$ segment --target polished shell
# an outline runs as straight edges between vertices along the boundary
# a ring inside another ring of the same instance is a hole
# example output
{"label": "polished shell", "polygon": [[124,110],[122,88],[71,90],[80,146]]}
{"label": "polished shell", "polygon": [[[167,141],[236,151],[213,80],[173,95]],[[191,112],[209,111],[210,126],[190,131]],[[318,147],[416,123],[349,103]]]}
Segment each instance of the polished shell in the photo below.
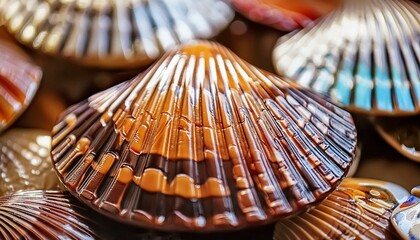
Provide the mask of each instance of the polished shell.
{"label": "polished shell", "polygon": [[260,70],[245,62],[221,45],[203,41],[183,45],[171,51],[145,72],[131,80],[99,93],[82,102],[67,109],[61,116],[53,131],[52,155],[55,167],[62,180],[73,193],[90,206],[102,213],[132,224],[165,230],[197,230],[206,231],[236,229],[265,223],[301,212],[327,196],[345,175],[355,155],[356,131],[352,118],[348,113],[323,100],[311,92],[297,88],[292,83]]}
{"label": "polished shell", "polygon": [[49,132],[31,129],[12,129],[0,135],[0,196],[23,190],[35,190],[64,189],[55,172],[51,163],[50,151],[51,147],[51,138]]}
{"label": "polished shell", "polygon": [[335,8],[339,4],[340,0],[325,0],[319,1],[309,0],[297,0],[293,1],[287,0],[230,0],[233,7],[253,21],[265,24],[280,30],[290,31],[313,23],[313,20],[327,13]]}
{"label": "polished shell", "polygon": [[40,68],[32,63],[27,55],[16,45],[0,36],[0,133],[14,122],[17,118],[29,105],[37,90],[41,80],[42,72]]}
{"label": "polished shell", "polygon": [[377,131],[387,143],[391,145],[395,149],[406,157],[410,159],[415,161],[420,162],[420,116],[410,116],[412,117],[392,118],[374,118],[372,121]]}
{"label": "polished shell", "polygon": [[420,240],[420,187],[416,187],[412,189],[410,198],[395,209],[392,214],[392,224],[397,230],[400,234],[400,236],[407,240]]}
{"label": "polished shell", "polygon": [[51,191],[26,191],[0,197],[0,239],[84,239],[99,239],[99,235],[96,234],[93,229],[98,227],[92,219],[89,219],[89,211],[83,206],[67,192]]}
{"label": "polished shell", "polygon": [[341,183],[339,187],[320,204],[308,212],[292,218],[278,222],[275,227],[274,240],[299,239],[329,239],[333,240],[338,239],[398,239],[398,235],[393,228],[390,219],[392,210],[409,197],[409,193],[400,186],[391,183],[373,180],[347,178]]}
{"label": "polished shell", "polygon": [[197,38],[210,38],[226,27],[233,17],[233,12],[223,0],[65,0],[23,0],[19,1],[5,0],[2,9],[6,26],[15,36],[21,42],[48,54],[59,55],[85,65],[104,68],[127,68],[149,64],[158,57],[166,50],[182,42]]}
{"label": "polished shell", "polygon": [[117,223],[96,213],[89,209],[76,199],[69,192],[55,191],[49,190],[47,191],[25,191],[14,193],[10,195],[0,196],[0,239],[23,239],[27,240],[50,239],[48,240],[76,239],[91,240],[89,239],[121,240],[142,239],[177,240],[181,238],[175,233],[170,233],[158,232],[145,229],[135,228],[122,224]]}
{"label": "polished shell", "polygon": [[287,35],[279,40],[273,54],[273,60],[277,71],[295,80],[299,84],[329,95],[333,100],[342,104],[352,111],[366,113],[374,115],[404,115],[420,113],[420,56],[419,47],[420,22],[419,17],[420,5],[411,1],[379,0],[345,0],[342,6],[336,11],[321,20],[317,24],[309,26],[301,31]]}

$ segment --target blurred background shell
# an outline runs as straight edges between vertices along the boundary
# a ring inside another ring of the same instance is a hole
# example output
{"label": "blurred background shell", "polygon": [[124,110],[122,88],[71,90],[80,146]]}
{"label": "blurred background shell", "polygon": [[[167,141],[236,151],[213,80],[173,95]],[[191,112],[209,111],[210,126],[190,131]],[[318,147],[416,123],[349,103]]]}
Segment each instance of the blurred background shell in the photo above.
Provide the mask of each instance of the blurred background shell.
{"label": "blurred background shell", "polygon": [[50,152],[51,146],[51,138],[49,132],[40,130],[30,129],[11,129],[4,133],[0,137],[0,196],[22,190],[35,190],[64,189],[60,181],[55,172],[51,162]]}
{"label": "blurred background shell", "polygon": [[409,240],[420,240],[420,187],[416,187],[412,189],[410,198],[395,209],[392,214],[392,223],[393,225],[404,239]]}
{"label": "blurred background shell", "polygon": [[0,34],[0,133],[13,123],[28,106],[35,94],[39,86],[42,75],[41,69],[32,62],[23,50],[22,50],[8,39],[4,34]]}
{"label": "blurred background shell", "polygon": [[383,139],[395,149],[403,155],[408,158],[415,161],[420,162],[420,116],[409,116],[411,117],[393,118],[375,118],[372,120],[376,130],[381,135]]}
{"label": "blurred background shell", "polygon": [[254,21],[260,23],[273,27],[279,30],[289,31],[309,25],[317,18],[326,14],[336,8],[340,1],[341,0],[296,0],[292,1],[288,0],[230,0],[233,7],[242,14]]}
{"label": "blurred background shell", "polygon": [[420,113],[420,50],[419,46],[420,22],[419,17],[420,5],[410,1],[378,0],[346,0],[341,7],[315,24],[307,27],[301,31],[292,33],[281,38],[278,42],[273,53],[273,61],[277,71],[293,79],[298,83],[319,92],[328,94],[331,98],[347,107],[351,111],[366,113],[376,115],[404,115]]}
{"label": "blurred background shell", "polygon": [[48,54],[59,55],[75,61],[80,64],[103,68],[128,68],[148,64],[157,58],[165,51],[177,44],[196,38],[210,38],[226,27],[232,19],[234,14],[227,3],[221,0],[103,0],[18,0],[4,0],[1,9],[5,23],[9,31],[13,33],[17,39],[23,43]]}
{"label": "blurred background shell", "polygon": [[393,229],[390,218],[392,211],[409,197],[409,193],[402,187],[392,183],[375,180],[346,178],[334,192],[330,195],[319,205],[308,212],[292,218],[278,222],[275,227],[274,240],[295,239],[398,239],[398,233]]}
{"label": "blurred background shell", "polygon": [[62,115],[53,130],[52,154],[54,165],[62,180],[71,191],[84,202],[102,213],[128,223],[166,230],[186,231],[191,230],[207,231],[237,229],[270,222],[276,219],[299,213],[327,196],[344,177],[355,155],[356,142],[356,131],[351,115],[307,91],[302,91],[293,84],[249,65],[224,47],[215,43],[200,41],[178,47],[171,51],[145,72],[131,80],[94,95],[88,99],[67,109]]}

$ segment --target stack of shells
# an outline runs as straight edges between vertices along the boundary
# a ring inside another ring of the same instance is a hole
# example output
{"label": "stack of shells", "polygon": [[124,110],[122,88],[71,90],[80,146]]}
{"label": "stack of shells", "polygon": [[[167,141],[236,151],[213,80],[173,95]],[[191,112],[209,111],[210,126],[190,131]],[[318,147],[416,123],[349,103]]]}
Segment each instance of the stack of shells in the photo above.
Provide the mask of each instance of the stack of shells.
{"label": "stack of shells", "polygon": [[[52,130],[52,136],[39,130],[15,129],[5,131],[30,103],[42,79],[42,70],[13,42],[0,41],[0,133],[0,190],[0,237],[6,239],[118,239],[149,238],[178,239],[177,233],[161,233],[152,230],[198,232],[229,231],[276,222],[274,239],[319,238],[395,238],[399,235],[406,238],[419,238],[418,226],[419,198],[418,189],[413,189],[412,196],[399,185],[373,180],[345,178],[356,156],[357,135],[352,115],[301,86],[251,65],[217,43],[192,39],[213,37],[232,21],[233,13],[228,3],[220,0],[141,0],[120,1],[0,0],[0,21],[18,41],[45,54],[67,59],[87,67],[118,69],[144,66],[159,58],[152,66],[132,79],[96,94],[64,111]],[[319,38],[304,35],[327,31],[331,25],[362,4],[380,8],[383,12],[402,11],[410,21],[418,17],[418,6],[408,1],[397,7],[391,0],[345,3],[317,25],[312,21],[340,3],[333,1],[311,11],[307,2],[290,4],[272,1],[235,1],[231,3],[249,17],[283,30],[310,26],[280,40],[275,52],[276,68],[283,73],[281,61],[298,61],[290,65],[300,74],[311,64],[293,48],[292,43],[309,45],[305,41]],[[401,26],[397,43],[389,33],[383,48],[401,46],[404,59],[395,59],[399,73],[410,68],[404,79],[393,72],[392,79],[408,80],[410,84],[401,83],[402,92],[406,86],[413,87],[410,104],[403,93],[390,101],[400,103],[396,111],[406,114],[418,112],[419,106],[416,84],[418,80],[418,45],[410,34],[418,35],[418,24],[407,30],[411,23],[396,19]],[[364,63],[368,59],[356,49],[357,57],[347,59]],[[269,17],[255,17],[255,10],[264,16],[266,10],[277,22],[271,22]],[[336,50],[324,59],[343,59]],[[369,42],[364,35],[361,42],[357,39],[344,39],[345,44],[352,40],[359,44]],[[358,25],[373,27],[372,20],[363,15],[366,22]],[[332,91],[331,100],[336,102],[339,91]],[[282,43],[290,50],[290,58],[282,48]],[[324,78],[331,83],[336,73]],[[301,84],[298,76],[291,77]],[[382,105],[375,102],[372,108]]]}

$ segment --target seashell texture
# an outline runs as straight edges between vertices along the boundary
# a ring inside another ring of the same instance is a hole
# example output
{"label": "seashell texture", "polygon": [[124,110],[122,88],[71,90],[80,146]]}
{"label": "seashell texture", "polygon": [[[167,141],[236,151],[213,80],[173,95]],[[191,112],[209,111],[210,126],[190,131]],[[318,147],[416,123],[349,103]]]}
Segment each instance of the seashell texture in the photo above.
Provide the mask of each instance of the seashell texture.
{"label": "seashell texture", "polygon": [[59,189],[64,189],[57,176],[52,166],[50,157],[51,139],[48,132],[39,130],[27,129],[12,129],[0,135],[0,196],[12,193],[21,190],[29,190],[34,189],[38,190]]}
{"label": "seashell texture", "polygon": [[374,115],[404,115],[420,113],[420,50],[418,38],[420,31],[419,17],[420,5],[409,1],[379,0],[346,0],[340,8],[314,25],[306,28],[299,32],[287,35],[279,40],[272,55],[275,67],[278,72],[296,80],[299,84],[329,95],[333,100],[342,104],[352,111],[367,113]]}
{"label": "seashell texture", "polygon": [[420,128],[419,124],[420,120],[420,116],[410,116],[412,117],[394,118],[377,118],[373,119],[373,124],[378,132],[386,142],[403,155],[408,158],[415,161],[420,162]]}
{"label": "seashell texture", "polygon": [[93,208],[107,215],[132,224],[165,230],[185,231],[198,229],[204,231],[236,229],[265,223],[301,212],[327,196],[345,175],[355,155],[356,131],[351,115],[323,100],[311,92],[298,89],[292,83],[260,70],[245,62],[221,45],[203,41],[183,45],[167,53],[159,62],[135,78],[95,95],[65,111],[53,129],[52,154],[55,167],[62,180],[75,195]]}
{"label": "seashell texture", "polygon": [[131,239],[150,239],[173,240],[180,239],[175,233],[164,233],[134,228],[114,222],[97,214],[86,207],[68,192],[48,190],[49,191],[23,191],[0,197],[0,239],[24,239],[28,240],[35,239],[81,239],[85,240],[94,239],[118,240]]}
{"label": "seashell texture", "polygon": [[398,239],[398,235],[393,228],[390,220],[391,212],[395,208],[407,198],[410,194],[403,188],[395,184],[375,180],[346,178],[338,188],[319,205],[308,212],[292,218],[278,222],[275,227],[274,236],[274,240],[285,239]]}
{"label": "seashell texture", "polygon": [[289,31],[306,26],[314,22],[313,20],[331,11],[336,8],[340,1],[341,0],[321,0],[323,1],[305,0],[292,1],[282,0],[230,0],[233,7],[253,21],[265,24],[280,30],[284,30]]}
{"label": "seashell texture", "polygon": [[396,230],[397,230],[401,237],[408,240],[420,240],[420,187],[414,187],[411,192],[412,195],[403,203],[394,210],[392,214],[392,223]]}
{"label": "seashell texture", "polygon": [[24,52],[15,45],[0,38],[0,133],[15,121],[17,118],[27,107],[30,103],[36,92],[40,83],[42,72],[40,68],[32,63]]}
{"label": "seashell texture", "polygon": [[85,65],[103,68],[126,68],[148,64],[157,58],[166,50],[177,44],[196,38],[210,38],[226,27],[233,17],[234,13],[224,1],[220,0],[111,0],[22,0],[18,1],[6,0],[2,9],[5,23],[9,31],[13,33],[17,39],[23,43],[48,54],[59,55]]}
{"label": "seashell texture", "polygon": [[95,233],[94,229],[99,227],[94,220],[89,218],[89,211],[67,192],[51,191],[26,191],[0,197],[0,238],[3,239],[99,239],[99,236]]}

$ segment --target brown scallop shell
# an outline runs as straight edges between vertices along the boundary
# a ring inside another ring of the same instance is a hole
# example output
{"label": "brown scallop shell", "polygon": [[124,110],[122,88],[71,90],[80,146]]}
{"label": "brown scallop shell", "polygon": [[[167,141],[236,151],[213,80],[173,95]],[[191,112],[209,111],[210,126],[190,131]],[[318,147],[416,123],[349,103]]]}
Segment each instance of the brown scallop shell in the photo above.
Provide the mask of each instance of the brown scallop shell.
{"label": "brown scallop shell", "polygon": [[420,114],[420,47],[419,43],[420,27],[420,4],[407,0],[396,1],[392,0],[345,0],[340,8],[314,24],[309,26],[298,32],[292,33],[280,38],[273,52],[273,60],[276,70],[280,73],[291,78],[301,85],[330,96],[335,101],[343,105],[350,111],[372,115],[384,115],[391,116]]}
{"label": "brown scallop shell", "polygon": [[96,239],[116,240],[131,239],[149,239],[174,240],[179,239],[176,234],[170,233],[162,233],[130,227],[114,222],[93,212],[72,196],[69,192],[65,192],[48,190],[49,191],[24,191],[0,197],[0,239],[24,239],[28,240],[37,239],[81,239],[85,240]]}
{"label": "brown scallop shell", "polygon": [[402,187],[392,183],[375,180],[361,179],[353,179],[349,178],[344,180],[340,186],[319,205],[308,212],[286,220],[283,220],[276,224],[274,235],[274,240],[303,239],[398,239],[398,235],[392,226],[390,218],[393,210],[409,196],[409,193]]}
{"label": "brown scallop shell", "polygon": [[0,196],[22,190],[35,190],[64,189],[53,168],[51,162],[50,154],[51,146],[51,138],[49,132],[31,129],[11,129],[4,133],[0,137]]}
{"label": "brown scallop shell", "polygon": [[21,42],[50,55],[59,55],[74,61],[79,64],[103,68],[130,68],[149,64],[158,57],[166,50],[180,43],[197,38],[209,38],[215,35],[228,25],[234,14],[232,9],[222,0],[89,0],[24,0],[18,1],[6,0],[2,9],[5,24],[10,32]]}
{"label": "brown scallop shell", "polygon": [[128,223],[157,229],[182,231],[193,230],[208,231],[237,229],[269,222],[302,212],[327,196],[345,175],[355,155],[356,141],[356,131],[351,115],[308,91],[300,89],[291,83],[250,65],[219,44],[202,41],[183,45],[171,51],[145,72],[131,80],[99,93],[65,110],[53,130],[52,153],[54,165],[62,180],[73,193],[88,205],[104,214]]}
{"label": "brown scallop shell", "polygon": [[41,80],[42,72],[40,68],[32,63],[27,55],[13,43],[4,40],[0,37],[0,132],[2,131],[14,122],[17,118],[29,105],[37,90]]}

